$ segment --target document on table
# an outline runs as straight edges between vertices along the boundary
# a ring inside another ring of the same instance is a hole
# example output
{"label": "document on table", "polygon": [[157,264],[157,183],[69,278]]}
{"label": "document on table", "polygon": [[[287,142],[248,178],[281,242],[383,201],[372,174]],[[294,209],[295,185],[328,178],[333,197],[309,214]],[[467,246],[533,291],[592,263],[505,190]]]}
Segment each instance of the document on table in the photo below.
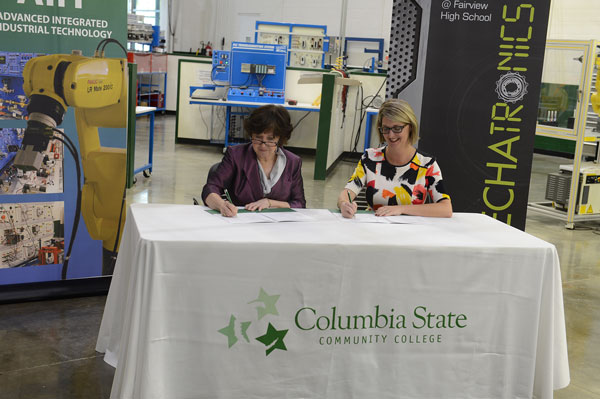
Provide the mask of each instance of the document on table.
{"label": "document on table", "polygon": [[302,213],[294,211],[290,212],[273,212],[259,213],[271,219],[276,222],[297,222],[312,221],[316,220],[312,217]]}
{"label": "document on table", "polygon": [[385,217],[390,223],[399,224],[416,224],[427,225],[438,224],[441,218],[429,217],[418,216],[402,215],[397,216],[391,216]]}
{"label": "document on table", "polygon": [[385,224],[389,223],[396,224],[419,224],[426,225],[439,224],[440,218],[416,216],[405,215],[391,216],[376,216],[373,211],[363,210],[357,211],[353,218],[344,218],[339,210],[330,210],[338,219],[345,222],[366,223],[381,223]]}
{"label": "document on table", "polygon": [[339,210],[330,210],[340,220],[344,222],[365,223],[382,223],[386,224],[391,222],[384,217],[375,216],[375,213],[372,211],[364,211],[360,210],[356,212],[353,218],[344,218]]}
{"label": "document on table", "polygon": [[207,212],[222,218],[226,222],[234,224],[255,223],[293,222],[312,221],[315,219],[305,214],[300,213],[288,208],[283,208],[267,209],[260,211],[249,211],[243,208],[239,208],[238,211],[237,216],[233,217],[222,217],[218,211],[212,210],[207,210]]}

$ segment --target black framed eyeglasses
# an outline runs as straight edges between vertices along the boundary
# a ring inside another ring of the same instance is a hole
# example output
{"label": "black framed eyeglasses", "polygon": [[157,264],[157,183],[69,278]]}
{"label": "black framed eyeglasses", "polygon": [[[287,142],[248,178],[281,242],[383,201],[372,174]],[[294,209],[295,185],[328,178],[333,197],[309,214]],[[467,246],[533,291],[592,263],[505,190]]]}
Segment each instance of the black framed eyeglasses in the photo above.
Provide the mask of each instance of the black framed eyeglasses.
{"label": "black framed eyeglasses", "polygon": [[394,133],[401,133],[404,129],[406,125],[395,125],[391,127],[386,126],[382,126],[378,128],[378,129],[381,134],[386,135],[390,134],[390,130]]}
{"label": "black framed eyeglasses", "polygon": [[264,144],[267,146],[272,147],[277,146],[278,142],[276,141],[271,140],[265,141],[255,138],[252,138],[251,140],[253,144],[258,144],[256,145]]}

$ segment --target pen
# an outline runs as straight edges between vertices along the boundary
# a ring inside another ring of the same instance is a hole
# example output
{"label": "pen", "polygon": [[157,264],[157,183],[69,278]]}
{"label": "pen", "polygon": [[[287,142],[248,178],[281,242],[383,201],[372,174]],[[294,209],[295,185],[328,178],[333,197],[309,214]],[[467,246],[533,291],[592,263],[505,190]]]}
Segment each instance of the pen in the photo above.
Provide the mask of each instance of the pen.
{"label": "pen", "polygon": [[233,204],[233,203],[229,194],[228,190],[226,188],[224,191],[228,201],[232,204]]}
{"label": "pen", "polygon": [[351,192],[347,191],[348,198],[350,203],[352,203],[352,199],[350,195],[350,193]]}

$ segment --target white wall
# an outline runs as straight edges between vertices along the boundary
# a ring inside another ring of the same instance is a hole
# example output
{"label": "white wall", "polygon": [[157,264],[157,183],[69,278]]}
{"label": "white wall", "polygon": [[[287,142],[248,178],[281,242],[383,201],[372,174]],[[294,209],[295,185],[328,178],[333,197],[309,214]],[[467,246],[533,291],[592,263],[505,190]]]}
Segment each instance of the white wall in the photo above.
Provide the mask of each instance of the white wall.
{"label": "white wall", "polygon": [[[211,41],[216,49],[220,48],[222,38],[225,38],[225,49],[229,49],[231,41],[246,41],[247,36],[254,41],[255,20],[291,23],[326,25],[328,35],[339,36],[342,0],[284,0],[280,1],[268,0],[170,0],[172,5],[172,22],[176,28],[175,40],[169,50],[182,51],[196,50],[202,41]],[[348,0],[346,36],[369,37],[383,38],[387,41],[389,36],[392,0]],[[169,0],[161,0],[161,22],[169,40],[167,21],[167,5]]]}
{"label": "white wall", "polygon": [[567,40],[600,40],[600,1],[596,0],[552,0],[549,22],[548,36],[548,40],[556,39]]}
{"label": "white wall", "polygon": [[[225,48],[229,48],[231,41],[244,41],[247,36],[253,37],[254,21],[260,20],[296,23],[327,25],[329,35],[339,35],[342,0],[282,0],[278,1],[270,0],[161,0],[161,27],[166,31],[168,41],[168,2],[172,4],[172,22],[175,26],[176,34],[170,50],[184,51],[195,50],[199,47],[201,41],[210,41],[220,48],[221,38],[225,38]],[[564,39],[579,40],[600,39],[600,0],[552,0],[548,34],[548,39]],[[392,0],[348,0],[346,36],[379,37],[386,39],[386,49],[390,26]]]}

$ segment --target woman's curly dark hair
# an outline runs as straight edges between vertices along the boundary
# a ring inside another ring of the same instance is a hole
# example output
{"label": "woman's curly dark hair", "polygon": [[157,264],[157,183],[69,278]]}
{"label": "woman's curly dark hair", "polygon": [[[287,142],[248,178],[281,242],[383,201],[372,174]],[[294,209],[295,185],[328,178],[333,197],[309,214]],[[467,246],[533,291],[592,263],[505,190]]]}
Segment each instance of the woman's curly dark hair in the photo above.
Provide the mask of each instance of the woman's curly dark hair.
{"label": "woman's curly dark hair", "polygon": [[293,129],[290,116],[288,112],[284,107],[270,104],[254,109],[251,113],[249,117],[244,120],[244,129],[248,137],[265,132],[269,132],[273,134],[275,138],[279,138],[279,145],[285,145],[291,136],[291,133]]}

